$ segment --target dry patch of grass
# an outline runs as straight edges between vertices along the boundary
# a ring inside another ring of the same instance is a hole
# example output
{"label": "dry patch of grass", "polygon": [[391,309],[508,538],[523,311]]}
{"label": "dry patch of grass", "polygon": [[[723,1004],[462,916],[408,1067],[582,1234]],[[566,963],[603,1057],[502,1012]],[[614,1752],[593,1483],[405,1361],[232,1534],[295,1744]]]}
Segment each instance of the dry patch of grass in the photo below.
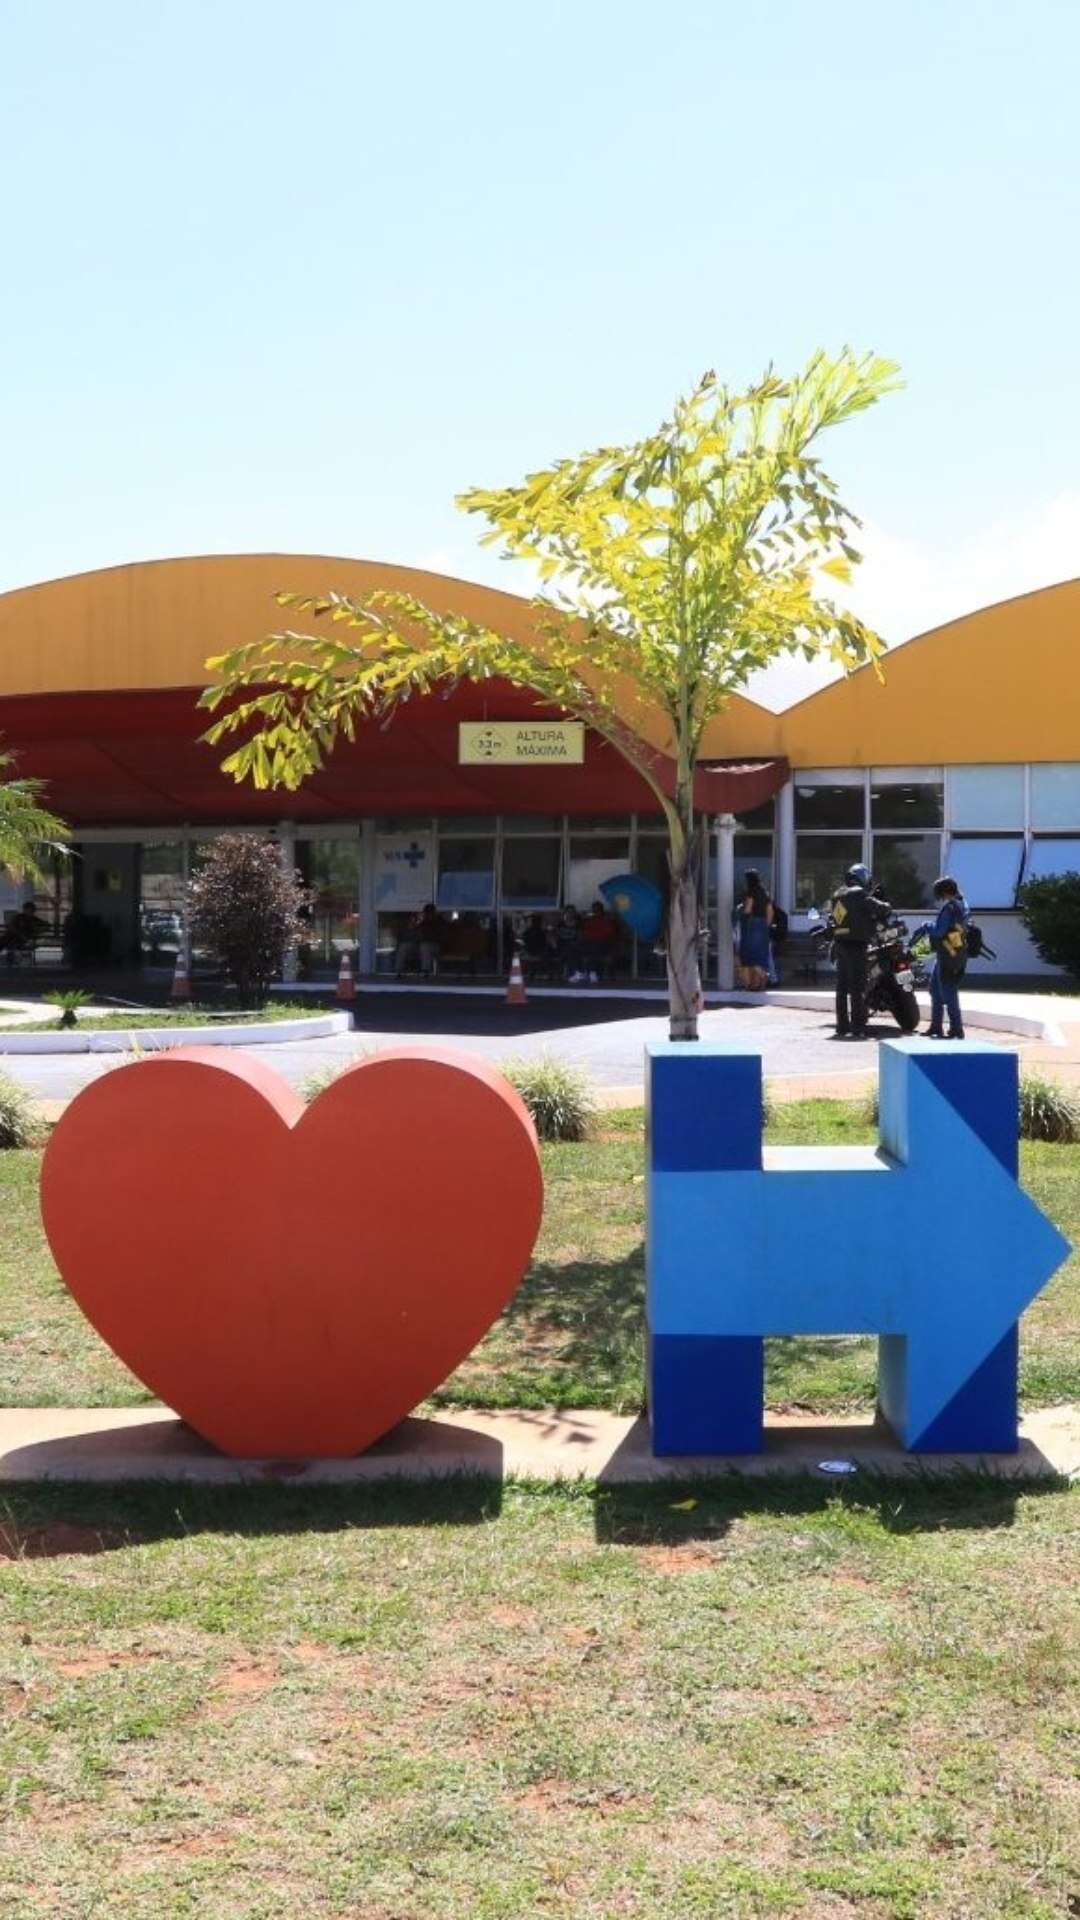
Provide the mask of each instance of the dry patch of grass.
{"label": "dry patch of grass", "polygon": [[17,1920],[113,1913],[126,1919],[271,1920],[475,1920],[836,1915],[892,1920],[1059,1920],[1080,1888],[1080,1792],[1076,1772],[1080,1496],[969,1483],[960,1488],[699,1485],[691,1511],[675,1507],[686,1490],[505,1489],[468,1485],[341,1492],[53,1489],[26,1498],[8,1521],[24,1531],[73,1520],[133,1541],[109,1554],[8,1562],[0,1572],[0,1908]]}

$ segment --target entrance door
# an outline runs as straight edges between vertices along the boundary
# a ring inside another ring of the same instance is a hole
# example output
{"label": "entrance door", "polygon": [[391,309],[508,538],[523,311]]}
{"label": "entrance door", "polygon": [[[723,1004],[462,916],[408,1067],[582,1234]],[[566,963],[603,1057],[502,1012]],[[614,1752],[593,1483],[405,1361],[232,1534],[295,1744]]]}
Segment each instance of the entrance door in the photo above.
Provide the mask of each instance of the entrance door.
{"label": "entrance door", "polygon": [[140,954],[138,915],[139,893],[139,848],[137,843],[83,843],[77,850],[77,909],[86,923],[87,938],[83,945],[86,962],[92,965],[92,955],[99,955],[103,963],[128,967],[139,964]]}

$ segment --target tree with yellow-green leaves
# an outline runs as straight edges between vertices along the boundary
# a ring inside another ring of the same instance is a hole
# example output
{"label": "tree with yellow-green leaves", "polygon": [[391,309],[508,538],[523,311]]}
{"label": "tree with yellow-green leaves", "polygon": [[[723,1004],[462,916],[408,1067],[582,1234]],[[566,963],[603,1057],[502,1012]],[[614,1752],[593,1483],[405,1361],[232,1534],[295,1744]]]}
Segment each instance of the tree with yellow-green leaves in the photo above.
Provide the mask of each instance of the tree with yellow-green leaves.
{"label": "tree with yellow-green leaves", "polygon": [[64,843],[69,829],[42,804],[43,783],[33,779],[16,777],[13,755],[0,749],[0,867],[5,869],[17,880],[40,880],[44,878],[44,865],[49,855],[68,851]]}
{"label": "tree with yellow-green leaves", "polygon": [[[699,896],[701,822],[694,811],[694,775],[707,726],[756,671],[782,655],[827,656],[847,672],[883,653],[881,639],[829,596],[830,582],[846,583],[860,557],[852,541],[859,524],[816,455],[820,435],[868,408],[899,384],[895,363],[846,349],[833,358],[820,351],[791,379],[769,372],[746,391],[733,391],[708,372],[654,433],[635,443],[565,459],[509,488],[467,491],[458,504],[489,522],[483,541],[535,566],[540,580],[531,629],[523,639],[432,608],[410,594],[383,589],[362,596],[278,594],[278,603],[329,624],[331,633],[280,632],[207,662],[214,679],[201,702],[218,715],[206,734],[211,743],[238,740],[222,764],[237,779],[295,790],[365,716],[387,721],[403,700],[461,680],[510,682],[582,721],[621,753],[650,789],[668,826],[670,881],[666,942],[672,1039],[695,1039],[701,1001]],[[675,775],[665,781],[648,736],[660,715]]]}

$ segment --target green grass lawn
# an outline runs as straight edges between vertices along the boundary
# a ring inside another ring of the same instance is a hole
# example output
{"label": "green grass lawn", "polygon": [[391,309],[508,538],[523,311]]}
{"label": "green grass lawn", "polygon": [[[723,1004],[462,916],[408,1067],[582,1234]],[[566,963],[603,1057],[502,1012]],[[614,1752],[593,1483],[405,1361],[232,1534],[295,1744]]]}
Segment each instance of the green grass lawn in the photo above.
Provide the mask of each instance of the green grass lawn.
{"label": "green grass lawn", "polygon": [[[641,1112],[604,1115],[599,1136],[586,1144],[545,1147],[546,1213],[535,1259],[518,1294],[493,1330],[438,1394],[440,1404],[598,1406],[631,1411],[642,1403],[643,1202]],[[37,1154],[0,1154],[0,1404],[132,1405],[148,1397],[87,1327],[56,1275],[41,1233],[37,1208]],[[767,1343],[769,1403],[832,1412],[869,1407],[874,1397],[875,1344],[869,1340],[778,1339]],[[1028,1406],[1080,1398],[1080,1257],[1075,1254],[1023,1321],[1021,1388]],[[1023,1180],[1033,1196],[1074,1242],[1080,1242],[1080,1147],[1024,1145]],[[769,1129],[769,1140],[794,1144],[827,1139],[850,1144],[874,1138],[862,1108],[837,1102],[817,1101],[780,1107]]]}
{"label": "green grass lawn", "polygon": [[[54,1487],[0,1491],[0,1913],[11,1920],[739,1920],[1054,1920],[1080,1912],[1080,1492],[967,1477],[887,1483],[864,1473],[853,1482],[725,1480],[643,1489],[460,1482],[317,1490],[277,1481],[249,1489]],[[548,1212],[536,1260],[518,1298],[443,1397],[493,1402],[636,1405],[641,1391],[641,1114],[607,1116],[589,1144],[545,1149]],[[7,1401],[125,1404],[142,1392],[85,1327],[53,1272],[37,1223],[36,1154],[0,1154],[0,1348]],[[869,1401],[873,1350],[867,1343],[774,1342],[770,1396],[828,1411]],[[1023,1367],[1028,1400],[1076,1397],[1080,1380],[1080,1275],[1076,1258],[1026,1320]],[[1025,1148],[1024,1182],[1067,1231],[1080,1236],[1080,1148]],[[771,1139],[868,1138],[858,1108],[810,1103],[780,1110]]]}
{"label": "green grass lawn", "polygon": [[951,1487],[737,1483],[632,1491],[468,1485],[359,1490],[42,1489],[0,1509],[0,1539],[16,1557],[0,1568],[0,1910],[10,1920],[534,1920],[759,1920],[1064,1920],[1080,1897],[1077,1647],[1080,1497],[1058,1490],[1011,1489],[976,1481]]}

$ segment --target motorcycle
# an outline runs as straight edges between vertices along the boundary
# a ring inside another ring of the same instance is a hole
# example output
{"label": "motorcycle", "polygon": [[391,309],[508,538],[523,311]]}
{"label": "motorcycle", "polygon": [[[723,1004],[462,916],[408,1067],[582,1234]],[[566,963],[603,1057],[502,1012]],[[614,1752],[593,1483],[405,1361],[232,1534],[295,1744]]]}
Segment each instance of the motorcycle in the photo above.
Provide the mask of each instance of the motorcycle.
{"label": "motorcycle", "polygon": [[[879,925],[877,938],[867,949],[866,1009],[869,1014],[878,1012],[891,1014],[904,1034],[916,1033],[921,1019],[915,991],[926,983],[927,975],[923,956],[900,915],[891,911]],[[830,958],[835,961],[835,924],[831,917],[824,919],[816,908],[811,908],[808,916],[812,937],[823,947],[828,942]]]}

